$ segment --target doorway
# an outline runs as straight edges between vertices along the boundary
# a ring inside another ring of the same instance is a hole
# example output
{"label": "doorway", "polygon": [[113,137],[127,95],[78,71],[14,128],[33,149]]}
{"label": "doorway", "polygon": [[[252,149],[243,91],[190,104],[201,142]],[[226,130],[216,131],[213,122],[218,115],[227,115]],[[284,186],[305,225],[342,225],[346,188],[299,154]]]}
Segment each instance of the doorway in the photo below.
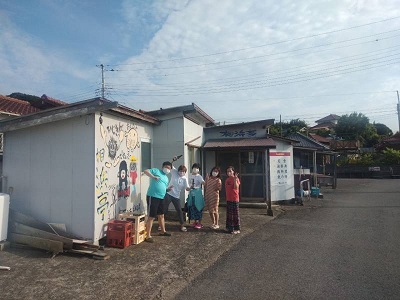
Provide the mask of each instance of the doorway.
{"label": "doorway", "polygon": [[[265,173],[265,151],[242,151],[220,151],[216,152],[216,163],[221,169],[221,179],[224,184],[226,177],[226,168],[229,166],[233,166],[236,172],[238,172],[241,183],[240,190],[240,199],[249,202],[258,202],[266,200]],[[221,199],[225,199],[225,188],[222,184]]]}

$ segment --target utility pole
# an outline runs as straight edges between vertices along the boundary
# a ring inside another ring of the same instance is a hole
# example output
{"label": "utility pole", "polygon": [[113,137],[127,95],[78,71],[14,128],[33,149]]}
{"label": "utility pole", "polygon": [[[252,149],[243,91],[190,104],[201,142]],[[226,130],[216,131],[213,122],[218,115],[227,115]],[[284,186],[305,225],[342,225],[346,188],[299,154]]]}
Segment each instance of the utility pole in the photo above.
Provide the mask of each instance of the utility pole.
{"label": "utility pole", "polygon": [[104,74],[104,65],[102,64],[98,65],[95,66],[102,68],[101,69],[102,82],[101,85],[101,96],[104,100],[105,96],[105,89]]}
{"label": "utility pole", "polygon": [[400,103],[399,92],[397,89],[396,93],[397,92],[398,103],[397,106],[398,117],[399,133],[400,131]]}

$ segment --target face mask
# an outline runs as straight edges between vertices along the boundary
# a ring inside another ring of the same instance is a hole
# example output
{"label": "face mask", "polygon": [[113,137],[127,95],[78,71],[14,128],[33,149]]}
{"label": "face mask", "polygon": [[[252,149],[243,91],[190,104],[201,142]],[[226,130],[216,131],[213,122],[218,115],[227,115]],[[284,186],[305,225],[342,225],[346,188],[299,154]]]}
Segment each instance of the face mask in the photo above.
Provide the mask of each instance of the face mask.
{"label": "face mask", "polygon": [[193,168],[192,172],[196,174],[199,173],[199,169],[197,168]]}
{"label": "face mask", "polygon": [[169,174],[170,173],[170,169],[166,168],[163,168],[163,172],[166,174]]}
{"label": "face mask", "polygon": [[218,173],[219,172],[212,172],[212,176],[217,177]]}
{"label": "face mask", "polygon": [[184,177],[185,176],[185,172],[180,171],[179,173],[180,177]]}

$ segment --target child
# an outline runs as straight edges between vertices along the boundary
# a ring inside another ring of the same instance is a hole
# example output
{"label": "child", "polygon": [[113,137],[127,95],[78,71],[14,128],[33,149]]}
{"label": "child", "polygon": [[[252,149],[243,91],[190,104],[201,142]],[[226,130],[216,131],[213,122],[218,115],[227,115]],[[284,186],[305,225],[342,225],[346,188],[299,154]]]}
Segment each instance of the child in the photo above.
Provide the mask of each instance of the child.
{"label": "child", "polygon": [[[164,199],[164,215],[168,214],[168,209],[169,205],[172,201],[178,215],[180,224],[180,230],[186,233],[187,229],[184,225],[184,221],[180,202],[180,198],[181,190],[185,188],[188,192],[190,189],[186,175],[187,168],[183,165],[178,167],[178,171],[173,165],[171,172],[171,180],[167,189],[167,192]],[[176,161],[177,157],[174,157],[172,161]]]}
{"label": "child", "polygon": [[230,166],[226,169],[226,173],[228,177],[225,182],[226,200],[226,230],[233,234],[240,234],[240,228],[239,205],[239,192],[240,180],[238,177],[239,174],[235,172],[234,167]]}
{"label": "child", "polygon": [[200,230],[203,226],[201,223],[202,217],[202,213],[204,206],[204,200],[202,192],[202,186],[205,182],[202,177],[199,173],[200,169],[200,165],[198,163],[194,163],[192,167],[192,172],[189,177],[189,184],[191,185],[191,189],[189,195],[187,199],[189,219],[191,220],[195,220],[193,227]]}
{"label": "child", "polygon": [[219,200],[219,194],[222,185],[220,177],[220,168],[215,166],[207,176],[205,184],[205,193],[206,209],[208,209],[211,219],[213,225],[210,227],[213,229],[219,229],[219,216],[218,212]]}

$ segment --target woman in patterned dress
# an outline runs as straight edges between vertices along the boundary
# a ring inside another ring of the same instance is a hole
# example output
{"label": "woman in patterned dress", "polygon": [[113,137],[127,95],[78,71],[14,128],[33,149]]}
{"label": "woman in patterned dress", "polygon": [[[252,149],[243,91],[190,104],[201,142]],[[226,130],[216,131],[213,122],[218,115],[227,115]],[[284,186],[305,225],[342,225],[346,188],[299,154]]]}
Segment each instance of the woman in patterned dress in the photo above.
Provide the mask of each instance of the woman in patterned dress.
{"label": "woman in patterned dress", "polygon": [[206,209],[208,209],[211,218],[212,224],[211,229],[219,229],[219,215],[218,211],[219,201],[219,193],[221,189],[222,183],[220,177],[220,168],[215,166],[207,176],[205,184],[205,195]]}

